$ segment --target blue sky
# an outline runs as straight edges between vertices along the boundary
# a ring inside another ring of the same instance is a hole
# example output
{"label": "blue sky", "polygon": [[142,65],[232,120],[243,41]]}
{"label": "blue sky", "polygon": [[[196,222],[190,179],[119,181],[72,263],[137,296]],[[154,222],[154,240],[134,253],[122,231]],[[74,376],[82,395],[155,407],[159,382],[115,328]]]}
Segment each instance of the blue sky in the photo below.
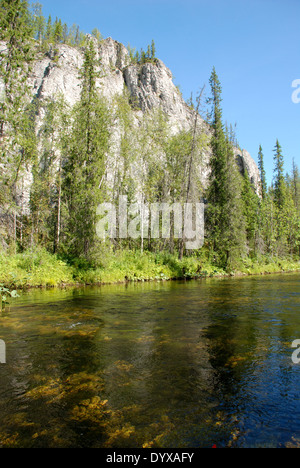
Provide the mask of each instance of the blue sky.
{"label": "blue sky", "polygon": [[204,84],[209,95],[209,78],[214,65],[221,82],[223,91],[223,117],[228,123],[237,124],[237,137],[241,147],[247,149],[256,161],[259,145],[263,148],[268,179],[270,183],[273,176],[273,151],[277,138],[281,144],[285,158],[285,169],[290,173],[293,157],[300,166],[300,105],[292,102],[292,82],[300,78],[300,0],[99,0],[39,0],[43,5],[44,16],[52,15],[53,19],[57,16],[70,25],[76,22],[84,32],[91,32],[96,26],[104,37],[109,37],[138,49],[145,48],[155,39],[157,55],[171,70],[174,76],[174,83],[179,86],[185,99],[196,94]]}

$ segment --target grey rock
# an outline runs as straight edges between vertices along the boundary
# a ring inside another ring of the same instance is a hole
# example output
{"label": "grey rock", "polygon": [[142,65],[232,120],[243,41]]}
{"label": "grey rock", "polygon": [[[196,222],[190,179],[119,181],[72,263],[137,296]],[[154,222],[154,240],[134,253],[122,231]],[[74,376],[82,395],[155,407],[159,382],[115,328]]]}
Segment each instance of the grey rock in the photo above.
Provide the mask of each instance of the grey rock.
{"label": "grey rock", "polygon": [[[161,60],[141,65],[131,64],[129,53],[125,46],[110,38],[104,40],[100,42],[90,36],[94,42],[97,54],[99,77],[97,81],[98,90],[113,106],[113,97],[127,90],[130,94],[133,105],[133,118],[138,126],[141,115],[145,112],[160,108],[168,117],[173,133],[191,128],[195,113],[184,100],[178,88],[174,85],[171,71],[167,68]],[[79,74],[84,58],[84,51],[65,45],[58,45],[56,54],[51,47],[47,54],[38,54],[29,81],[32,96],[40,100],[40,113],[37,119],[37,126],[41,126],[44,115],[43,105],[49,97],[55,99],[58,94],[62,94],[69,105],[74,106],[80,98],[80,83]],[[247,151],[235,149],[236,160],[242,173],[246,167],[251,179],[259,192],[259,172],[255,162]],[[113,181],[113,173],[117,156],[120,133],[116,126],[112,140],[112,147],[115,148],[116,154],[111,156],[107,164],[108,168],[107,180]],[[24,175],[21,204],[25,210],[29,200],[31,179],[30,170]],[[199,168],[203,186],[207,185],[208,176],[209,150],[203,156],[204,166]],[[198,130],[204,131],[210,136],[209,127],[199,115],[198,122]]]}

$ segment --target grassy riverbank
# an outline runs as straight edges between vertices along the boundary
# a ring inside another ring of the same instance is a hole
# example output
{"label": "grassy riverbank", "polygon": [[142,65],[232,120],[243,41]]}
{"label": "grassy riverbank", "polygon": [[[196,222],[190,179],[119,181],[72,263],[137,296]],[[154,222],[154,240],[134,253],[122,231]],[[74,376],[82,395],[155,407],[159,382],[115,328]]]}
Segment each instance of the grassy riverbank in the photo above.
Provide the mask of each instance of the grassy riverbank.
{"label": "grassy riverbank", "polygon": [[90,269],[77,263],[70,264],[49,253],[42,249],[36,249],[17,254],[0,253],[0,284],[13,285],[18,288],[41,287],[52,287],[65,285],[84,284],[115,283],[129,281],[140,281],[163,280],[190,278],[200,278],[233,275],[257,275],[291,271],[300,271],[300,265],[299,260],[291,258],[283,259],[263,257],[259,260],[244,259],[239,262],[237,267],[231,271],[226,271],[210,263],[204,251],[200,257],[187,257],[181,260],[174,255],[158,253],[122,251],[107,254],[100,269]]}

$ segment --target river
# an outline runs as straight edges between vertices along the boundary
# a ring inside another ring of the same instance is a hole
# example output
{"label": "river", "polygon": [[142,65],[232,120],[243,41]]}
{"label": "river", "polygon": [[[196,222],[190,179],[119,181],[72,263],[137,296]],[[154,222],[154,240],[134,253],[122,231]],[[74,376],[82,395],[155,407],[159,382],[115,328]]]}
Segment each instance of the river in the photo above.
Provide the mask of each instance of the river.
{"label": "river", "polygon": [[123,448],[144,447],[181,448],[224,447],[300,447],[300,364],[292,362],[292,342],[300,338],[300,274],[285,274],[259,277],[144,283],[68,289],[32,290],[25,293],[0,315],[0,339],[6,344],[6,364],[0,364],[0,447]]}

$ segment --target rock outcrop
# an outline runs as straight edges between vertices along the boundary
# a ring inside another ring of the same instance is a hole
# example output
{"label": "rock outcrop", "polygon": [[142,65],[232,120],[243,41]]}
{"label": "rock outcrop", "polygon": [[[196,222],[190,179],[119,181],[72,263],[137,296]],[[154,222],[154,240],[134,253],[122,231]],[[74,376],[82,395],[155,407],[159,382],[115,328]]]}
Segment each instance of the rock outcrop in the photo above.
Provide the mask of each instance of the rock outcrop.
{"label": "rock outcrop", "polygon": [[[186,127],[190,122],[192,114],[172,80],[172,73],[158,58],[155,63],[146,63],[142,65],[132,65],[127,48],[110,38],[101,42],[95,41],[97,57],[100,61],[98,87],[106,98],[110,99],[117,94],[122,94],[125,87],[129,90],[133,100],[143,112],[154,108],[159,107],[171,118],[172,123],[176,124],[179,129]],[[34,65],[30,82],[33,94],[42,100],[62,93],[67,103],[73,106],[78,100],[80,96],[80,88],[79,71],[83,63],[83,51],[64,45],[59,45],[56,54],[50,49],[49,53],[44,56],[40,56]]]}
{"label": "rock outcrop", "polygon": [[[99,61],[99,77],[97,83],[99,90],[108,101],[112,101],[113,97],[121,94],[127,89],[134,104],[132,111],[138,123],[138,117],[148,110],[159,108],[167,115],[173,133],[191,128],[193,124],[195,113],[184,100],[178,88],[174,85],[171,72],[161,60],[157,59],[153,62],[137,65],[132,63],[129,53],[126,47],[111,38],[99,42],[91,36],[91,40],[95,41],[95,47]],[[69,105],[74,106],[80,97],[80,85],[79,72],[83,64],[84,56],[84,51],[65,45],[58,45],[55,50],[50,48],[47,54],[38,53],[29,81],[32,97],[36,97],[40,102],[37,124],[41,125],[45,114],[43,104],[50,98],[55,98],[58,94],[62,94]],[[252,181],[259,191],[259,172],[256,164],[248,152],[236,149],[235,154],[241,173],[246,167]],[[23,179],[20,202],[25,210],[29,200],[30,192],[31,176],[30,169]],[[209,150],[203,156],[204,166],[201,170],[202,185],[206,187],[208,174]],[[205,131],[209,136],[209,128],[199,115],[198,124],[199,131]],[[118,138],[118,129],[114,138]],[[112,173],[107,179],[113,178]]]}

